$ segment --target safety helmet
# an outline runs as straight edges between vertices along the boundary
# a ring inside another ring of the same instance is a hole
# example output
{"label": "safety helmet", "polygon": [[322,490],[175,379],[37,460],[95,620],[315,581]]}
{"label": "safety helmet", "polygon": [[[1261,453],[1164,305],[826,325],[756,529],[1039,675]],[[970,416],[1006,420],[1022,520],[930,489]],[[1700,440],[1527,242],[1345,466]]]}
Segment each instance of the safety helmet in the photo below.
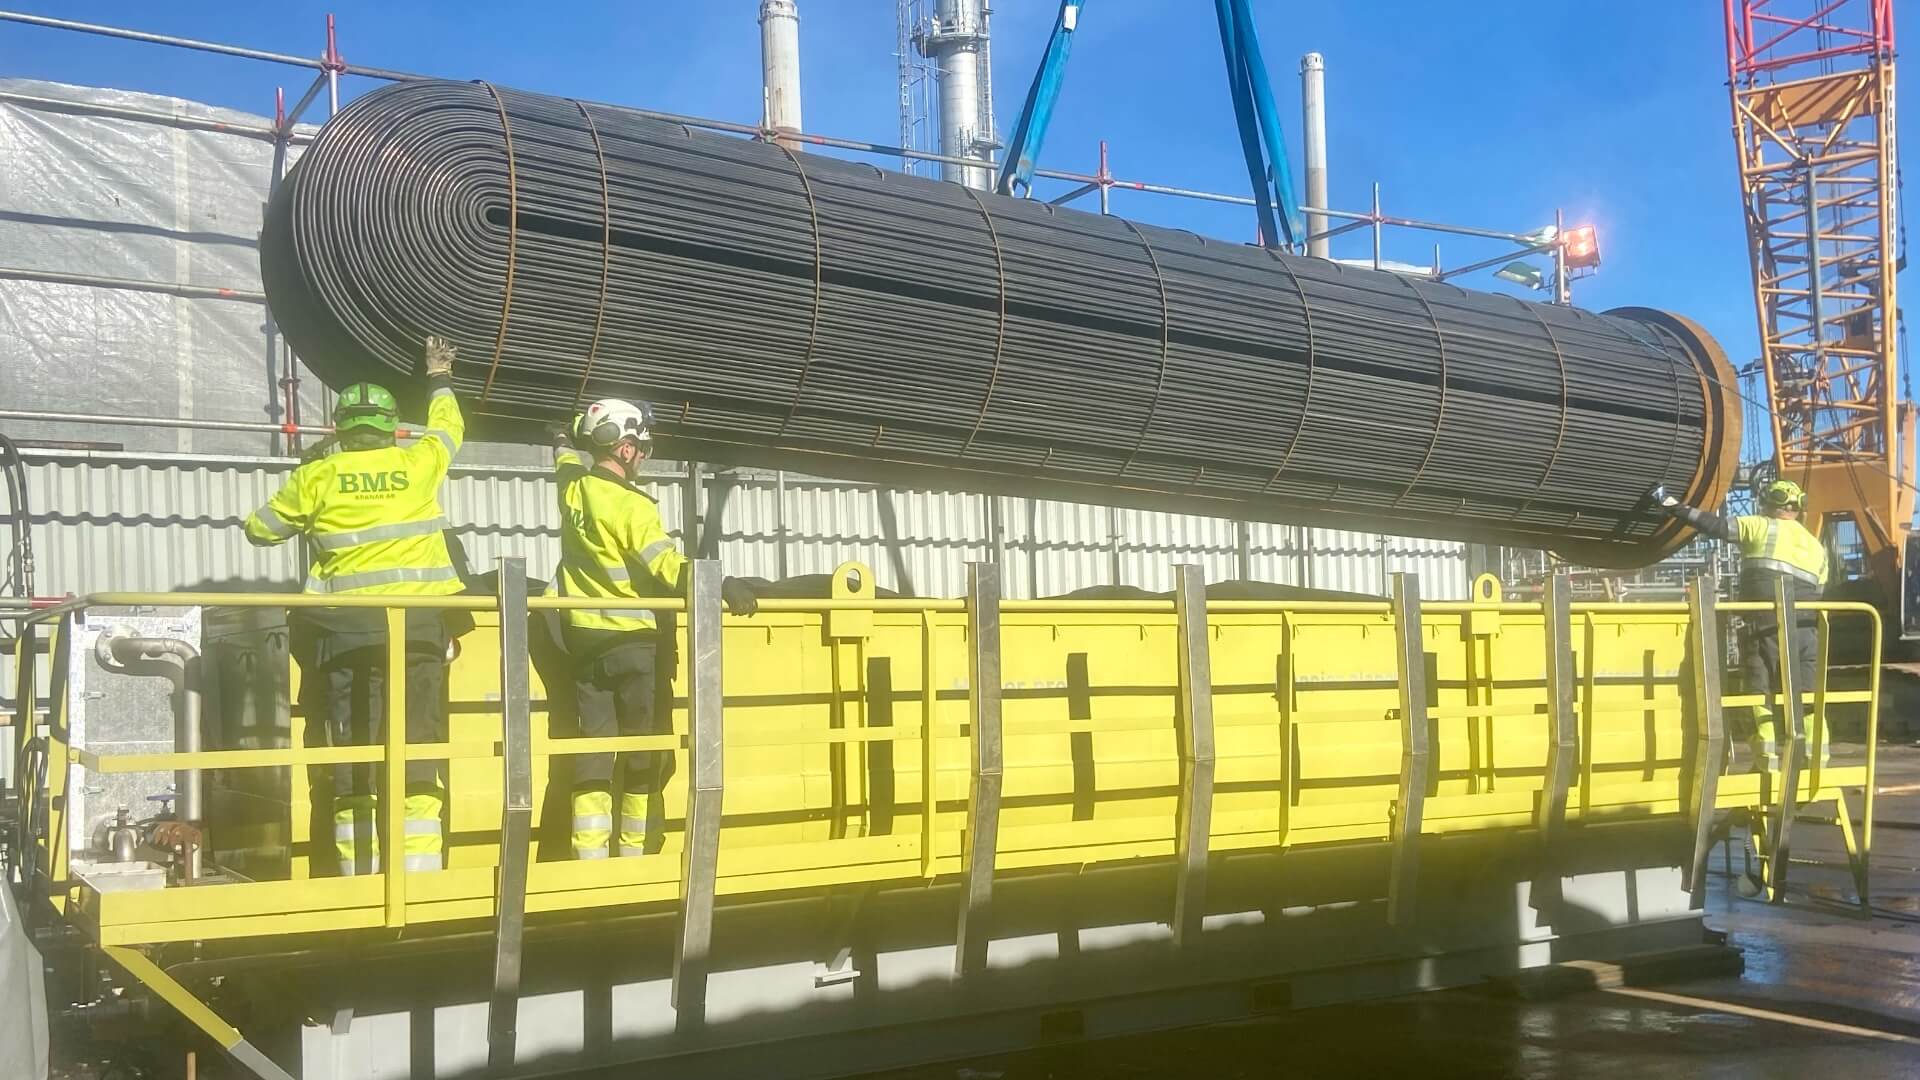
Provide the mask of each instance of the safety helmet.
{"label": "safety helmet", "polygon": [[653,417],[651,406],[644,402],[637,403],[615,398],[603,398],[590,404],[576,421],[574,433],[577,444],[598,449],[610,449],[628,438],[643,444],[650,442]]}
{"label": "safety helmet", "polygon": [[1798,510],[1804,506],[1805,494],[1802,488],[1794,482],[1785,480],[1775,480],[1767,485],[1762,494],[1762,503],[1769,507],[1778,507]]}
{"label": "safety helmet", "polygon": [[335,430],[343,434],[356,429],[365,429],[391,435],[395,432],[397,424],[397,403],[390,391],[380,385],[362,382],[351,385],[341,392],[336,402],[333,415]]}

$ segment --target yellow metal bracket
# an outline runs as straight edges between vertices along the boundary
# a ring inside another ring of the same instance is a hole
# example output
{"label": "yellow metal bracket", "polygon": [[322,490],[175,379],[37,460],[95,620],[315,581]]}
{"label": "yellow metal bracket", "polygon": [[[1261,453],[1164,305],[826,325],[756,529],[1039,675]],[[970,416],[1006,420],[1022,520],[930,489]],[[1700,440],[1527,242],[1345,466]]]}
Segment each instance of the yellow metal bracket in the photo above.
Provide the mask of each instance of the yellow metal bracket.
{"label": "yellow metal bracket", "polygon": [[[874,600],[875,580],[872,568],[858,561],[848,561],[837,566],[831,576],[831,598],[837,601]],[[869,637],[873,632],[873,613],[870,607],[836,607],[828,611],[826,618],[826,632],[828,637],[839,639]]]}
{"label": "yellow metal bracket", "polygon": [[291,1076],[255,1047],[235,1028],[139,950],[123,946],[101,945],[103,952],[207,1035],[241,1067],[262,1080],[292,1080]]}
{"label": "yellow metal bracket", "polygon": [[1501,627],[1501,613],[1498,606],[1502,603],[1503,595],[1501,582],[1495,574],[1483,573],[1476,578],[1471,588],[1472,606],[1462,618],[1463,637],[1489,637],[1498,635]]}

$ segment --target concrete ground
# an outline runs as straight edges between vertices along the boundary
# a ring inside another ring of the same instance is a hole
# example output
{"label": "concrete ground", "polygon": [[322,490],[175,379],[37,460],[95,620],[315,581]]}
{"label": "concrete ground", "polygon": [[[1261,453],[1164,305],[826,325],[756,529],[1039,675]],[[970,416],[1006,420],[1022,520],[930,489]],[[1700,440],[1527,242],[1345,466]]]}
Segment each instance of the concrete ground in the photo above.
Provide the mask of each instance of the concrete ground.
{"label": "concrete ground", "polygon": [[[1789,900],[1779,906],[1742,898],[1717,848],[1707,920],[1745,954],[1746,974],[1582,993],[1549,1001],[1524,1001],[1483,989],[1465,989],[1348,1006],[1301,1011],[1256,1021],[1142,1036],[883,1074],[885,1080],[982,1080],[1341,1077],[1608,1078],[1714,1077],[1867,1080],[1920,1077],[1920,745],[1882,748],[1872,857],[1871,918],[1859,908],[1836,826],[1796,825]],[[1836,754],[1843,761],[1861,755],[1862,747],[1841,745]],[[1838,870],[1806,862],[1841,864]]]}

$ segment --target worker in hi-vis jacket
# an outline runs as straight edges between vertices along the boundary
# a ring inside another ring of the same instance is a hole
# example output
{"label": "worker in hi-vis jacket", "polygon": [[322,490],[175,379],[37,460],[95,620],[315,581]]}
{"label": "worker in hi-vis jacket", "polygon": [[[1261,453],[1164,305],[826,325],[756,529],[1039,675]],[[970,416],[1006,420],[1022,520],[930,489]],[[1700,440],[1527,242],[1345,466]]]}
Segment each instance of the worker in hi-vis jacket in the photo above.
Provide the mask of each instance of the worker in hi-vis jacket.
{"label": "worker in hi-vis jacket", "polygon": [[[659,631],[654,613],[643,605],[647,598],[681,594],[689,586],[688,561],[665,531],[654,500],[634,486],[641,465],[651,453],[652,416],[648,406],[610,397],[592,403],[568,428],[555,428],[557,489],[561,515],[561,557],[550,592],[556,595],[632,602],[616,608],[566,610],[563,638],[571,660],[581,737],[667,734],[669,717],[654,702]],[[613,835],[614,754],[575,755],[572,844],[576,859],[609,858]],[[618,854],[639,856],[647,851],[648,798],[662,778],[670,754],[664,750],[620,754]],[[737,578],[726,578],[721,593],[729,612],[747,616],[758,607],[754,592]]]}
{"label": "worker in hi-vis jacket", "polygon": [[[333,451],[299,465],[269,501],[246,518],[245,534],[255,545],[275,545],[303,535],[313,551],[304,592],[335,596],[437,596],[459,593],[464,587],[442,532],[447,526],[438,492],[464,436],[464,418],[451,385],[455,348],[431,336],[425,342],[424,366],[429,392],[428,429],[409,447],[396,445],[397,404],[390,390],[368,382],[351,385],[340,394],[334,412]],[[289,614],[291,649],[300,665],[311,734],[334,746],[376,745],[383,742],[386,717],[387,635],[384,609],[364,608],[297,608]],[[406,618],[406,737],[411,744],[439,743],[447,740],[444,698],[449,633],[443,611],[418,609]],[[380,871],[379,792],[374,764],[348,764],[332,769],[334,837],[341,875]],[[413,759],[406,765],[404,869],[429,871],[444,866],[443,810],[446,794],[435,761]]]}
{"label": "worker in hi-vis jacket", "polygon": [[[1806,495],[1797,483],[1776,479],[1761,492],[1761,512],[1731,520],[1684,505],[1661,488],[1654,489],[1653,497],[1666,513],[1681,520],[1703,534],[1738,546],[1741,557],[1738,599],[1774,604],[1776,582],[1784,582],[1795,602],[1818,601],[1822,596],[1829,577],[1828,551],[1819,539],[1800,522]],[[1774,614],[1745,615],[1740,644],[1742,682],[1745,693],[1766,695],[1766,701],[1753,708],[1755,730],[1750,743],[1756,768],[1776,772],[1779,766],[1779,732],[1775,707],[1780,690],[1780,639]],[[1795,694],[1806,695],[1814,688],[1817,645],[1814,613],[1801,614],[1790,632]],[[1828,756],[1826,742],[1822,740],[1822,757]]]}

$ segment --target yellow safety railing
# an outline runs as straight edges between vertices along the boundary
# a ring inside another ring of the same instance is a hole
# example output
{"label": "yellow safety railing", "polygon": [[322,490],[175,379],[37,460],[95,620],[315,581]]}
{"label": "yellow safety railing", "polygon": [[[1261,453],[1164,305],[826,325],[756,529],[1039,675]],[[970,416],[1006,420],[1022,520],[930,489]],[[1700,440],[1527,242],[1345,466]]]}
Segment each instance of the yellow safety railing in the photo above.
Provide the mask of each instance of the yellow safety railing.
{"label": "yellow safety railing", "polygon": [[[32,637],[50,622],[65,624],[73,614],[98,607],[361,608],[385,610],[389,641],[386,726],[382,745],[103,755],[67,745],[65,700],[53,702],[47,749],[50,825],[40,859],[53,902],[64,907],[73,886],[67,878],[63,796],[71,763],[103,773],[280,768],[352,763],[381,765],[388,791],[402,791],[408,761],[504,761],[503,738],[455,739],[435,744],[410,744],[405,737],[405,617],[420,609],[505,613],[496,596],[426,597],[187,593],[99,593],[38,613],[26,622],[14,649],[20,701],[35,701]],[[1311,675],[1290,669],[1271,692],[1280,698],[1273,712],[1246,711],[1247,691],[1210,684],[1205,751],[1190,744],[1181,754],[1211,756],[1215,737],[1243,746],[1276,730],[1280,779],[1300,782],[1290,743],[1318,729],[1337,735],[1343,724],[1388,722],[1405,744],[1366,754],[1412,754],[1408,710],[1419,711],[1427,722],[1470,731],[1465,745],[1491,747],[1497,721],[1504,727],[1550,716],[1552,705],[1495,685],[1495,645],[1489,639],[1501,616],[1538,630],[1548,622],[1546,603],[1443,601],[1417,605],[1410,617],[1467,637],[1465,674],[1439,700],[1431,690],[1424,702],[1333,707]],[[973,746],[980,703],[972,681],[966,681],[969,717],[941,716],[942,688],[962,681],[958,671],[938,679],[945,666],[937,639],[971,632],[959,619],[978,614],[967,601],[842,597],[830,599],[763,599],[762,614],[825,619],[840,612],[899,618],[918,640],[920,723],[881,728],[852,723],[812,730],[729,728],[723,739],[728,750],[821,746],[838,755],[868,752],[874,745],[919,743],[919,824],[913,837],[855,837],[878,863],[862,874],[930,876],[968,866],[966,850],[942,855],[939,836],[941,751],[943,740]],[[432,920],[486,915],[493,900],[491,874],[473,878],[470,870],[444,870],[445,883],[399,871],[390,859],[388,872],[341,884],[321,904],[283,889],[222,909],[219,918],[239,919],[273,910],[327,910],[339,917],[281,920],[258,932],[366,924],[362,916],[340,916],[374,899],[380,926],[402,927],[416,915]],[[1580,726],[1571,786],[1581,794],[1573,811],[1589,821],[1607,804],[1598,803],[1596,724],[1674,707],[1666,698],[1621,703],[1602,692],[1608,681],[1635,677],[1599,670],[1597,640],[1626,626],[1666,625],[1685,632],[1692,618],[1688,604],[1613,602],[1567,604],[1582,663],[1571,690],[1572,714]],[[1285,601],[1213,600],[1204,602],[1198,633],[1215,648],[1234,634],[1272,634],[1279,653],[1289,654],[1301,632],[1360,636],[1404,630],[1402,609],[1392,601]],[[1247,824],[1266,815],[1225,800],[1213,813],[1213,849],[1284,844],[1316,829],[1328,839],[1381,837],[1372,798],[1405,811],[1410,803],[1404,788],[1396,798],[1389,783],[1349,784],[1355,792],[1379,792],[1350,802],[1303,802],[1281,795],[1273,826]],[[1793,802],[1832,797],[1817,751],[1826,738],[1827,711],[1834,705],[1861,704],[1868,709],[1863,822],[1857,853],[1849,832],[1848,847],[1863,864],[1871,845],[1880,683],[1877,663],[1864,689],[1840,690],[1828,685],[1830,621],[1841,616],[1869,619],[1877,641],[1880,617],[1868,604],[1823,603],[1799,605],[1818,614],[1819,681],[1795,694],[1811,708],[1816,753]],[[1431,793],[1444,778],[1426,780],[1417,801],[1425,804],[1429,831],[1456,821],[1502,827],[1538,824],[1540,789],[1500,787],[1500,769],[1477,749],[1468,776],[1443,782],[1466,787],[1457,794]],[[543,865],[542,907],[586,906],[598,890],[615,902],[670,898],[686,885],[680,866],[633,867],[609,864]],[[1111,616],[1144,616],[1162,626],[1188,619],[1173,601],[996,600],[998,620],[1094,619]],[[1150,710],[1100,719],[1015,716],[997,736],[1007,740],[1135,733],[1144,739],[1169,729],[1167,718]],[[530,752],[537,759],[596,753],[659,750],[689,753],[695,736],[689,733],[585,739],[534,735]],[[1129,820],[1110,823],[1094,857],[1132,858],[1195,843],[1206,853],[1208,837],[1166,840],[1159,825]],[[1069,827],[1030,824],[1009,826],[1027,835],[997,852],[999,868],[1048,865],[1048,842],[1068,836]],[[831,878],[807,867],[799,855],[785,862],[769,851],[740,882],[740,889],[782,888]],[[1757,786],[1723,785],[1712,808],[1777,809],[1784,796]],[[527,611],[587,610],[632,605],[630,601],[528,596]],[[1674,802],[1668,779],[1648,779],[1607,796],[1643,800],[1659,787],[1662,804]],[[387,852],[404,851],[403,817],[389,813],[383,839]],[[845,709],[849,690],[834,654],[834,709]],[[647,599],[644,606],[663,612],[690,612],[684,598]],[[1717,706],[1735,708],[1760,704],[1762,694],[1721,695]],[[1402,683],[1427,679],[1402,655],[1401,668],[1390,675]],[[197,936],[250,932],[244,925],[194,926]],[[1764,612],[1766,604],[1724,603],[1719,613]],[[129,929],[120,940],[131,944],[166,920],[155,917],[146,929]],[[1114,769],[1148,775],[1148,763],[1119,762]],[[1654,777],[1660,754],[1648,744],[1646,774]],[[745,622],[727,617],[732,628],[772,624],[777,618]],[[1219,673],[1231,658],[1216,653],[1212,671]],[[1355,693],[1387,693],[1390,688],[1374,684]],[[1410,645],[1416,654],[1433,641],[1432,635]],[[1183,670],[1174,696],[1195,676]],[[200,904],[209,904],[208,889],[195,889]],[[255,888],[275,883],[250,882],[236,888]],[[1840,819],[1851,825],[1842,797]]]}

